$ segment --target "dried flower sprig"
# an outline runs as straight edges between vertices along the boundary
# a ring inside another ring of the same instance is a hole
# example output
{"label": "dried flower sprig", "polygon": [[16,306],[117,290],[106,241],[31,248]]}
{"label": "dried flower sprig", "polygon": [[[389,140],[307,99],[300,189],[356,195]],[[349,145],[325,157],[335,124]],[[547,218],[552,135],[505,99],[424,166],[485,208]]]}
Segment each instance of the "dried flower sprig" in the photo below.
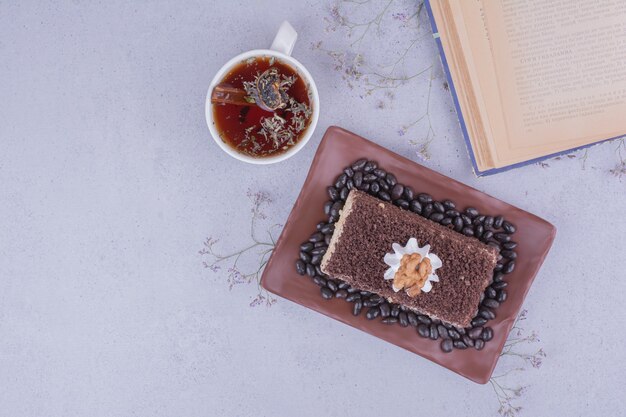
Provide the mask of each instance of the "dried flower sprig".
{"label": "dried flower sprig", "polygon": [[626,138],[622,138],[618,140],[618,145],[616,151],[619,161],[614,168],[609,170],[610,173],[621,181],[622,177],[626,175],[626,158],[622,154],[622,150],[626,150],[626,144],[625,142]]}
{"label": "dried flower sprig", "polygon": [[498,413],[504,417],[514,417],[522,410],[522,406],[518,405],[516,401],[526,392],[528,386],[522,386],[510,387],[505,384],[506,378],[512,374],[525,371],[528,365],[535,369],[540,369],[543,359],[547,356],[542,348],[538,349],[535,353],[529,354],[520,349],[524,346],[536,343],[540,341],[537,333],[533,331],[527,335],[520,323],[527,319],[527,310],[523,310],[518,316],[515,321],[511,331],[511,335],[505,344],[500,357],[511,357],[521,359],[522,363],[511,368],[498,375],[492,376],[489,381],[499,403]]}
{"label": "dried flower sprig", "polygon": [[[428,148],[435,135],[430,115],[430,102],[433,85],[434,71],[437,55],[435,50],[428,50],[426,60],[415,61],[415,57],[422,47],[432,47],[432,43],[425,42],[433,35],[429,25],[425,24],[424,2],[401,2],[397,0],[391,0],[379,3],[368,0],[342,0],[332,6],[326,19],[327,25],[326,32],[331,33],[341,29],[353,41],[343,49],[329,49],[320,41],[312,44],[312,49],[325,53],[332,61],[335,71],[339,72],[350,89],[360,89],[362,99],[381,92],[385,93],[374,102],[377,109],[386,109],[392,107],[396,89],[406,86],[429,74],[428,95],[426,99],[426,108],[418,118],[398,129],[399,136],[403,136],[412,128],[424,125],[425,139],[408,141],[411,145],[416,147],[418,156],[422,159],[429,159]],[[409,41],[393,43],[399,45],[398,52],[391,49],[383,54],[378,53],[372,56],[371,48],[365,49],[361,47],[362,40],[368,38],[368,45],[384,41],[385,29],[391,26],[398,28],[398,23],[403,38]],[[380,62],[388,59],[389,52],[397,56],[390,62]],[[358,21],[352,15],[358,15],[362,18]],[[408,57],[412,58],[411,62],[406,61]]]}
{"label": "dried flower sprig", "polygon": [[[258,292],[254,299],[249,304],[253,307],[263,304],[270,306],[276,302],[276,298],[260,286],[261,274],[275,246],[275,240],[272,234],[272,230],[279,225],[274,225],[266,230],[269,241],[257,237],[257,221],[268,218],[262,208],[272,201],[266,192],[252,192],[248,190],[247,195],[252,202],[250,228],[250,243],[244,247],[227,254],[218,253],[213,247],[220,241],[211,237],[206,239],[199,253],[204,258],[203,266],[215,273],[219,273],[222,269],[223,262],[232,262],[226,270],[227,274],[227,282],[231,291],[235,285],[256,283]],[[238,264],[242,256],[258,256],[257,266],[249,270],[243,271]]]}

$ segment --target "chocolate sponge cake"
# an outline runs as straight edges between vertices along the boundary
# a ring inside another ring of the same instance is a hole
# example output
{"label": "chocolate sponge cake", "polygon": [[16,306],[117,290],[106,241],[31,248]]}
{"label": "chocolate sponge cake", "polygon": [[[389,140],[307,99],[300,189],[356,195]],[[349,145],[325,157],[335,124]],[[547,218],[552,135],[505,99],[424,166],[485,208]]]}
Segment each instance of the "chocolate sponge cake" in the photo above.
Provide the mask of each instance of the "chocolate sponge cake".
{"label": "chocolate sponge cake", "polygon": [[[345,281],[354,287],[375,293],[418,312],[459,327],[468,327],[477,310],[481,295],[490,282],[497,259],[497,250],[473,238],[467,237],[415,214],[380,200],[360,191],[352,190],[348,196],[328,249],[322,260],[321,270],[328,275]],[[394,252],[392,246],[406,245],[410,238],[415,238],[420,246],[430,245],[430,249],[441,261],[436,273],[438,280],[428,286],[429,292],[394,290],[395,283],[384,277],[390,266],[385,263],[385,255]]]}

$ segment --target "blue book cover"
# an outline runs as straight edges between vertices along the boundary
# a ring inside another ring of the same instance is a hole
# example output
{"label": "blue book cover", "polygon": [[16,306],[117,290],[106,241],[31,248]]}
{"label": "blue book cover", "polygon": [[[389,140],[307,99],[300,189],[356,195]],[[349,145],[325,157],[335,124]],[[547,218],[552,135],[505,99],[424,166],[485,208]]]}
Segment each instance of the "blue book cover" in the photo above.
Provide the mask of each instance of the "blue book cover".
{"label": "blue book cover", "polygon": [[437,44],[441,60],[458,117],[460,125],[465,141],[474,172],[478,176],[490,175],[527,165],[536,163],[540,161],[563,155],[601,143],[623,137],[619,136],[606,139],[582,146],[528,160],[499,168],[495,168],[481,171],[478,167],[468,132],[461,109],[453,80],[452,78],[438,30],[431,7],[430,0],[424,0],[424,4],[428,13],[434,37]]}

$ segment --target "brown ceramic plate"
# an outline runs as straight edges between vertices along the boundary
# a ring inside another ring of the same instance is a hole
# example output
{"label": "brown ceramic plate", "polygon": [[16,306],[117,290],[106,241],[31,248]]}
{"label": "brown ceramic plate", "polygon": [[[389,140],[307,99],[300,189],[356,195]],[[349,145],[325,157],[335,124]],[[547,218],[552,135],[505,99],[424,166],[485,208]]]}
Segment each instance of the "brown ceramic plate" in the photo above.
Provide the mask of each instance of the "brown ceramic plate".
{"label": "brown ceramic plate", "polygon": [[[303,187],[262,276],[262,285],[269,291],[408,350],[443,366],[478,383],[486,383],[492,374],[500,353],[531,284],[550,248],[556,233],[555,226],[536,216],[415,163],[352,133],[337,127],[329,127],[318,149]],[[356,317],[351,314],[351,305],[340,299],[325,300],[320,295],[319,288],[307,277],[299,276],[295,270],[295,263],[299,256],[299,247],[315,230],[316,224],[327,219],[323,211],[323,204],[328,200],[326,189],[346,166],[361,158],[375,160],[384,169],[394,174],[401,183],[411,186],[417,193],[426,192],[438,200],[451,199],[459,208],[474,207],[482,214],[497,216],[501,214],[518,227],[513,239],[518,241],[516,269],[505,279],[508,283],[508,299],[496,310],[497,318],[488,322],[494,331],[494,337],[480,352],[474,349],[454,350],[450,353],[440,351],[439,342],[421,338],[412,326],[405,328],[395,325],[386,325],[377,320],[366,320],[364,314]]]}

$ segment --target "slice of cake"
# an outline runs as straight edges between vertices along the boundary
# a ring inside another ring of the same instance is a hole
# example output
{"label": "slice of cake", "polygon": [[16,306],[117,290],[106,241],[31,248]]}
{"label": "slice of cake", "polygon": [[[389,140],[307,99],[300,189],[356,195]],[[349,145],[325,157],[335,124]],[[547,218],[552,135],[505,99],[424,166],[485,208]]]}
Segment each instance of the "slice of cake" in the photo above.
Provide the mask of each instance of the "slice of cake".
{"label": "slice of cake", "polygon": [[490,282],[497,259],[497,250],[473,238],[465,236],[411,212],[404,210],[357,190],[352,190],[347,198],[328,249],[322,260],[321,270],[328,275],[345,281],[354,287],[375,293],[418,312],[459,327],[468,327],[478,308],[481,295]]}

